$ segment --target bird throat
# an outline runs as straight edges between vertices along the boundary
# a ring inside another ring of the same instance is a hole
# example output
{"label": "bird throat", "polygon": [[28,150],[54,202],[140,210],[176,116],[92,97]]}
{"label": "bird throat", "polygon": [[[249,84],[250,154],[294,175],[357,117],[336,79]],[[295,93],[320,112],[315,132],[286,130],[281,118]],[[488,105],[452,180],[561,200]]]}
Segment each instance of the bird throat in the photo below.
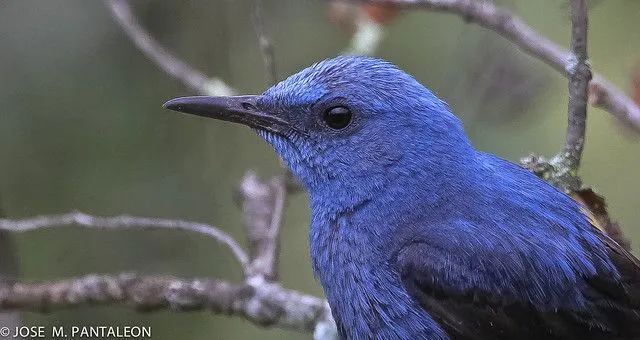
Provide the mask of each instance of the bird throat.
{"label": "bird throat", "polygon": [[[405,338],[420,339],[426,334],[447,336],[432,318],[408,294],[393,264],[393,251],[406,241],[401,237],[411,234],[401,232],[414,220],[424,220],[438,209],[448,209],[445,205],[452,201],[447,195],[459,193],[459,188],[445,186],[463,181],[436,181],[435,177],[442,177],[444,172],[449,176],[468,176],[468,171],[436,164],[418,164],[415,168],[402,172],[369,175],[366,180],[348,181],[325,186],[320,190],[310,192],[312,216],[310,238],[310,247],[314,271],[323,287],[335,318],[344,338],[375,338],[374,334],[386,334],[385,338]],[[393,334],[394,330],[418,330],[415,334]],[[408,320],[425,320],[415,325],[400,325]]]}
{"label": "bird throat", "polygon": [[[348,212],[333,219],[315,216],[311,233],[311,249],[314,271],[323,287],[342,338],[348,339],[365,338],[406,338],[419,339],[426,334],[445,334],[432,318],[409,297],[389,260],[389,252],[381,247],[382,243],[374,239],[382,236],[369,232],[354,224],[356,217]],[[399,330],[415,331],[415,334],[397,334]],[[421,320],[421,324],[404,324],[416,319]]]}

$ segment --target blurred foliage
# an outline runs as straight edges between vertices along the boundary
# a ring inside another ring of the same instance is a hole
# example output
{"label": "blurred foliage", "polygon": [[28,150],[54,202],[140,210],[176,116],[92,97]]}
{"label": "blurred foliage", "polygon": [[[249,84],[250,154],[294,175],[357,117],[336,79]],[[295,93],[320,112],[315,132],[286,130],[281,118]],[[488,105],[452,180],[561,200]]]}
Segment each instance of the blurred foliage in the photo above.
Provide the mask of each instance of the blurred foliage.
{"label": "blurred foliage", "polygon": [[[264,177],[275,173],[279,165],[273,152],[247,128],[179,114],[160,109],[166,99],[186,93],[183,87],[154,66],[128,41],[100,1],[66,0],[3,0],[0,5],[0,188],[5,212],[13,218],[78,209],[100,215],[127,214],[169,217],[217,224],[239,239],[243,237],[240,214],[233,201],[233,191],[246,169],[257,169]],[[540,62],[523,54],[497,35],[449,15],[416,11],[396,16],[387,23],[387,31],[377,55],[398,64],[445,99],[465,123],[469,135],[478,148],[515,161],[531,152],[550,155],[560,149],[564,136],[567,99],[566,80]],[[164,273],[188,276],[214,276],[237,280],[241,275],[229,253],[207,238],[177,231],[107,232],[69,228],[21,234],[16,238],[22,278],[30,280],[53,279],[93,272],[117,272],[131,269],[146,273]],[[157,39],[191,64],[210,75],[220,76],[242,92],[257,93],[266,88],[265,74],[250,19],[251,1],[179,1],[142,0],[134,2],[136,13]],[[636,139],[624,131],[603,111],[590,109],[587,144],[582,170],[585,182],[607,197],[612,213],[636,244],[640,242],[637,212],[639,149]],[[110,307],[63,311],[44,315],[25,313],[26,325],[152,325],[153,339],[253,339],[309,339],[307,335],[281,330],[264,330],[240,319],[197,313],[169,313],[139,314],[123,308]],[[331,19],[325,1],[271,0],[265,3],[265,18],[274,43],[281,78],[344,49],[351,36]],[[603,1],[591,9],[590,54],[594,68],[631,93],[631,71],[640,58],[640,3],[633,1]],[[282,279],[287,287],[321,295],[321,290],[312,276],[307,247],[308,217],[307,198],[300,193],[290,200],[285,218],[282,253]],[[545,36],[566,45],[570,33],[566,12],[559,0],[529,1],[502,1]]]}

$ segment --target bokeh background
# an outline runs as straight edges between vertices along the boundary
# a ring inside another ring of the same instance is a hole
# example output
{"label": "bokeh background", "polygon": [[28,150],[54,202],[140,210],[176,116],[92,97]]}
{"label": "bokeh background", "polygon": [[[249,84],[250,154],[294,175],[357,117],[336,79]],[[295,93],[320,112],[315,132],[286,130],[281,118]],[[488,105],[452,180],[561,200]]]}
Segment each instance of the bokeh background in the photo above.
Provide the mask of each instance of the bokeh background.
{"label": "bokeh background", "polygon": [[[1,0],[0,5],[0,193],[2,209],[11,219],[78,210],[100,215],[126,214],[195,220],[214,224],[243,241],[240,212],[233,200],[233,191],[247,169],[254,169],[264,177],[277,173],[278,161],[273,151],[247,128],[163,110],[160,105],[169,98],[190,93],[184,86],[164,73],[139,52],[116,25],[102,2],[79,0]],[[385,35],[375,54],[399,65],[446,100],[463,121],[475,146],[514,161],[532,152],[552,156],[563,144],[568,81],[539,61],[525,55],[500,37],[451,15],[416,11],[401,14],[385,24]],[[160,231],[99,231],[70,227],[28,232],[12,237],[20,277],[25,280],[55,279],[91,273],[130,270],[151,274],[162,273],[190,277],[209,276],[240,280],[240,271],[230,254],[209,238],[184,232]],[[206,74],[220,77],[241,92],[259,93],[268,86],[251,19],[252,1],[193,0],[189,1],[136,0],[133,8],[141,21],[166,47]],[[586,151],[581,172],[585,182],[607,197],[611,212],[635,244],[640,244],[640,223],[638,216],[640,149],[637,137],[620,127],[606,112],[590,108]],[[42,314],[23,313],[25,325],[152,325],[153,339],[310,339],[308,335],[275,329],[263,329],[240,319],[201,313],[136,313],[124,308],[96,307]],[[274,44],[279,75],[284,77],[314,62],[341,53],[351,41],[350,28],[321,0],[269,0],[264,3],[264,16]],[[640,2],[629,0],[605,0],[591,3],[589,51],[593,67],[631,95],[640,60]],[[323,293],[311,274],[307,241],[309,215],[306,194],[296,194],[287,206],[283,234],[281,269],[284,286],[318,295]],[[566,46],[570,36],[566,0],[514,1],[501,1],[544,35]],[[6,247],[0,262],[8,260]]]}

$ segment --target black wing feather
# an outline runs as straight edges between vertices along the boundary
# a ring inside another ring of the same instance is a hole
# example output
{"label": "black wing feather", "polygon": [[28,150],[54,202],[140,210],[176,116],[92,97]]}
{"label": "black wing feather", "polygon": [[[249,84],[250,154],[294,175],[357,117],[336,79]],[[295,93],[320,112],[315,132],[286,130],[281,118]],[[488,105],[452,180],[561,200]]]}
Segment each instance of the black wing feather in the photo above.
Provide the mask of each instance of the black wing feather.
{"label": "black wing feather", "polygon": [[577,313],[567,310],[541,312],[526,303],[515,303],[505,304],[498,301],[490,301],[474,295],[460,296],[446,292],[423,279],[426,275],[413,263],[411,254],[419,253],[418,249],[410,248],[426,246],[418,243],[407,246],[398,256],[397,263],[401,278],[407,290],[430,314],[453,339],[516,339],[520,340],[531,339],[618,339],[640,339],[640,261],[607,236],[599,234],[607,247],[610,258],[622,276],[620,280],[599,276],[585,278],[589,288],[587,295],[591,305],[588,313]]}

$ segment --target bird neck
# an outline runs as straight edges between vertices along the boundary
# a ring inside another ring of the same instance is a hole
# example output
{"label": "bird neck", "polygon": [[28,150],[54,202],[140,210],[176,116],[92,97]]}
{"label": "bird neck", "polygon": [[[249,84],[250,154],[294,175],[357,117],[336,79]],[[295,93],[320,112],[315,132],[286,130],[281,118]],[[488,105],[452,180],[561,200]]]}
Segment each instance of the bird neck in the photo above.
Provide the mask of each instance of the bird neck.
{"label": "bird neck", "polygon": [[[354,334],[386,334],[381,338],[422,338],[428,333],[433,339],[446,338],[444,333],[428,314],[408,295],[393,265],[392,255],[411,233],[403,232],[416,220],[422,220],[430,214],[454,210],[450,205],[460,200],[451,198],[455,195],[462,195],[474,180],[476,153],[465,140],[449,145],[407,151],[397,164],[379,173],[369,173],[365,176],[345,178],[324,184],[311,192],[312,219],[310,236],[311,254],[314,270],[322,284],[339,327],[343,327],[343,332],[357,332]],[[407,330],[403,335],[392,332]]]}
{"label": "bird neck", "polygon": [[[479,175],[476,150],[469,148],[453,156],[445,153],[439,154],[436,159],[432,153],[425,153],[420,157],[410,156],[404,157],[402,162],[384,172],[367,174],[363,177],[354,177],[340,181],[333,181],[311,191],[311,210],[312,216],[310,238],[313,261],[318,272],[324,269],[322,262],[340,255],[360,259],[374,266],[380,265],[375,261],[387,261],[393,250],[393,242],[402,243],[403,230],[416,221],[443,218],[450,213],[456,213],[460,208],[461,199],[472,192]],[[333,261],[334,265],[338,266],[347,264]]]}
{"label": "bird neck", "polygon": [[479,174],[478,169],[481,167],[477,152],[471,145],[461,129],[449,133],[445,141],[435,145],[423,140],[418,136],[410,136],[413,140],[410,147],[405,148],[395,163],[362,173],[353,174],[349,172],[341,176],[336,176],[330,180],[321,181],[321,184],[309,187],[312,209],[328,217],[334,217],[349,212],[357,211],[370,203],[376,207],[371,216],[384,216],[404,214],[419,205],[421,209],[440,208],[455,200],[450,200],[451,197],[464,194],[464,190],[468,190]]}
{"label": "bird neck", "polygon": [[340,334],[343,339],[379,338],[384,339],[424,339],[426,335],[431,339],[446,339],[445,333],[424,309],[406,293],[399,277],[392,266],[376,235],[368,231],[355,214],[346,213],[334,219],[329,219],[320,214],[313,214],[311,237],[311,249],[314,271],[324,289]]}

